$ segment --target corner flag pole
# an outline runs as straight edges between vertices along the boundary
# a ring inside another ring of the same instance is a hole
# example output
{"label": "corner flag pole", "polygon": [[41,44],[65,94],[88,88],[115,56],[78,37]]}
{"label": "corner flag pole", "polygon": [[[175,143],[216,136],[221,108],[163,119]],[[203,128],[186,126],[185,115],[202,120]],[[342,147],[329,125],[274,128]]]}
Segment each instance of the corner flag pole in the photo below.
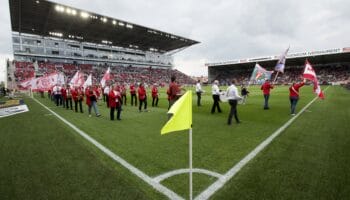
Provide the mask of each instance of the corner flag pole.
{"label": "corner flag pole", "polygon": [[192,181],[193,183],[192,178],[192,128],[190,128],[189,131],[189,192],[190,198],[188,199],[192,200],[193,194],[192,195],[193,188]]}

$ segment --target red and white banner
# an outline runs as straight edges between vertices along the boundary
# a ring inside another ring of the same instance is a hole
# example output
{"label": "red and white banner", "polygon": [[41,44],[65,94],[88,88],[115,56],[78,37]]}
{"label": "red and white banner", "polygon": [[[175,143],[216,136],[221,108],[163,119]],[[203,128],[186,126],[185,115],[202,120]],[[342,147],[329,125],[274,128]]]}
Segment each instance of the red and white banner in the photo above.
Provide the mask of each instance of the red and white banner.
{"label": "red and white banner", "polygon": [[317,78],[316,73],[310,63],[306,59],[305,66],[303,76],[303,78],[307,79],[312,81],[314,85],[314,91],[318,96],[319,98],[324,99],[324,95],[318,83],[318,82]]}
{"label": "red and white banner", "polygon": [[55,85],[57,84],[59,85],[63,85],[65,82],[63,73],[60,73],[56,72],[42,77],[30,79],[23,82],[19,85],[25,89],[31,89],[34,91],[42,91],[40,90],[46,91],[50,89]]}
{"label": "red and white banner", "polygon": [[84,88],[87,88],[88,86],[92,86],[92,75],[90,74],[87,78],[83,85]]}
{"label": "red and white banner", "polygon": [[110,68],[108,68],[106,72],[100,82],[100,85],[101,83],[102,87],[105,87],[105,85],[108,80],[112,80],[113,78],[113,76],[110,71]]}
{"label": "red and white banner", "polygon": [[78,71],[77,71],[71,80],[69,84],[71,85],[69,86],[77,87],[81,87],[84,83],[84,74],[82,72]]}

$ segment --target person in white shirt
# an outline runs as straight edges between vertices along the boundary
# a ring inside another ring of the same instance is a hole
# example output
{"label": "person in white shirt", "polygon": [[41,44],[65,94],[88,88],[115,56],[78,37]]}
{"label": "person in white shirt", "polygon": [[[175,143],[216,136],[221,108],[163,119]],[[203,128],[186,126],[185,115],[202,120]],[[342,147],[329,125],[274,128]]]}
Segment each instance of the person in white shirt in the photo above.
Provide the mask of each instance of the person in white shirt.
{"label": "person in white shirt", "polygon": [[220,90],[218,86],[219,83],[218,80],[215,80],[212,86],[212,96],[214,101],[213,104],[211,111],[212,114],[215,113],[215,109],[216,107],[219,113],[223,112],[221,111],[219,103],[220,99]]}
{"label": "person in white shirt", "polygon": [[197,101],[197,106],[201,106],[201,102],[200,104],[201,98],[201,94],[203,91],[201,87],[200,79],[199,81],[198,79],[196,86]]}
{"label": "person in white shirt", "polygon": [[61,89],[62,88],[58,85],[60,84],[56,84],[53,88],[54,98],[55,98],[56,106],[62,105]]}
{"label": "person in white shirt", "polygon": [[228,118],[228,125],[231,125],[232,123],[232,119],[233,115],[234,115],[236,122],[236,123],[240,123],[240,120],[238,119],[237,110],[237,105],[238,101],[242,99],[241,95],[240,97],[239,95],[237,87],[235,86],[237,83],[238,82],[234,79],[233,78],[231,86],[228,89],[227,87],[226,96],[231,107],[231,109]]}
{"label": "person in white shirt", "polygon": [[107,107],[108,109],[109,107],[109,98],[110,86],[108,85],[106,85],[103,92],[104,96],[103,94],[104,98],[105,103],[106,101]]}

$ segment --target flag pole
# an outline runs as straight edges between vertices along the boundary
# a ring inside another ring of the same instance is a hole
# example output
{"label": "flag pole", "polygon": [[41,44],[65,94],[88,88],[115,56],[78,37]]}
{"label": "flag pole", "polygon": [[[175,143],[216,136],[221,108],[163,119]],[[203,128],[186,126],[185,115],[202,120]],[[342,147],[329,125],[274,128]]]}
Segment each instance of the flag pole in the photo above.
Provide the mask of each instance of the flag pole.
{"label": "flag pole", "polygon": [[274,85],[276,81],[279,74],[279,71],[277,71],[277,73],[273,82]]}
{"label": "flag pole", "polygon": [[189,131],[189,199],[192,200],[193,194],[192,195],[193,188],[192,181],[193,183],[192,178],[192,128],[190,128]]}

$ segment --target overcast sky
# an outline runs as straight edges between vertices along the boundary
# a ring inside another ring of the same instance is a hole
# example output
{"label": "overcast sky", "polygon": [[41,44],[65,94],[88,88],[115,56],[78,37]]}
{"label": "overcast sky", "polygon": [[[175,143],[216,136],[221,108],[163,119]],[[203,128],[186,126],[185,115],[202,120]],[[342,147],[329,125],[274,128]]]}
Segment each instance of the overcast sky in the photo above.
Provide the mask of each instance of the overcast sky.
{"label": "overcast sky", "polygon": [[[55,2],[101,14],[156,29],[175,34],[202,42],[174,55],[175,68],[189,75],[207,75],[207,69],[203,64],[207,62],[225,61],[240,58],[248,58],[269,55],[279,55],[290,45],[290,53],[350,46],[350,10],[350,0],[248,0],[155,0],[112,0],[55,0]],[[12,53],[9,8],[7,0],[2,0],[0,8],[0,66],[4,65],[4,58],[9,57]]]}

